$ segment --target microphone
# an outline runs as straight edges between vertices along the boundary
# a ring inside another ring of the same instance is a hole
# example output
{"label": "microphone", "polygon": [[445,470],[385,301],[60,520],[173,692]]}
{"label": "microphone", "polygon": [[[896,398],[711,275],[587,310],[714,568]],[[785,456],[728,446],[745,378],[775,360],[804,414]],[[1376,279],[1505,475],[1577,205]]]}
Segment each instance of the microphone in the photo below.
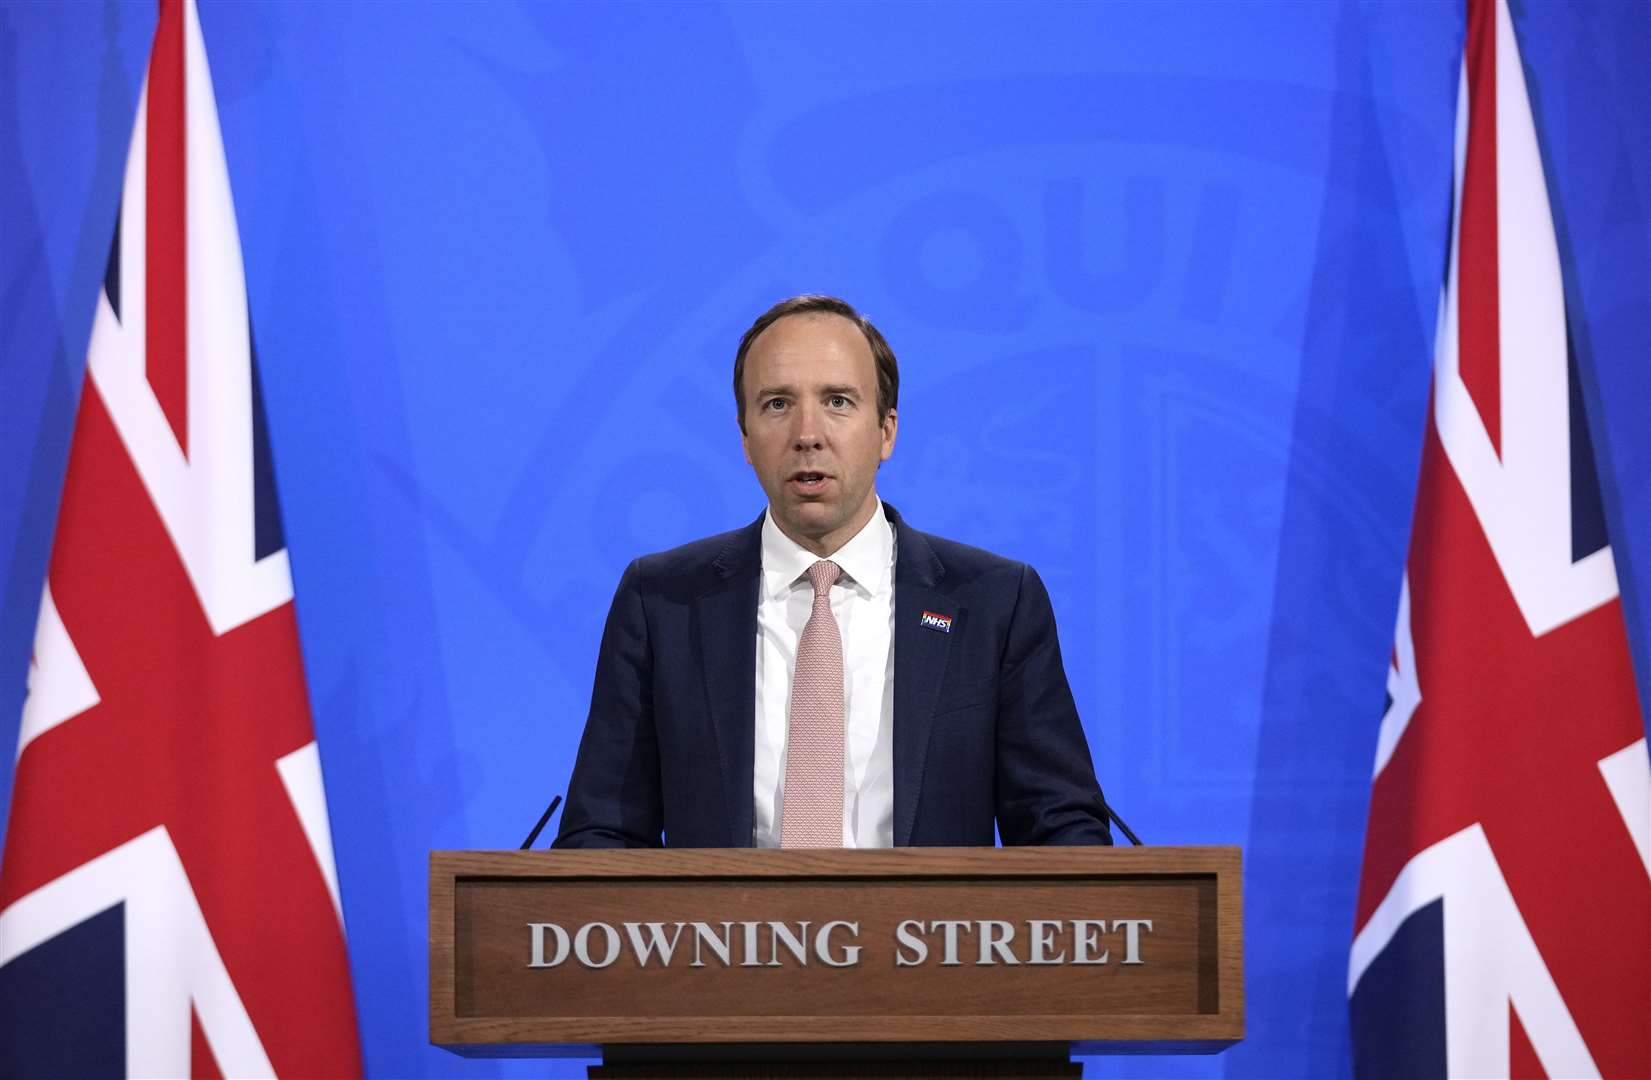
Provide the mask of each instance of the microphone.
{"label": "microphone", "polygon": [[1101,810],[1103,821],[1116,823],[1125,836],[1136,846],[1142,846],[1142,841],[1118,815],[1106,801],[1101,791],[1096,790],[1094,797]]}
{"label": "microphone", "polygon": [[562,801],[562,795],[557,795],[553,799],[524,842],[520,845],[520,850],[529,850],[536,840],[554,812]]}

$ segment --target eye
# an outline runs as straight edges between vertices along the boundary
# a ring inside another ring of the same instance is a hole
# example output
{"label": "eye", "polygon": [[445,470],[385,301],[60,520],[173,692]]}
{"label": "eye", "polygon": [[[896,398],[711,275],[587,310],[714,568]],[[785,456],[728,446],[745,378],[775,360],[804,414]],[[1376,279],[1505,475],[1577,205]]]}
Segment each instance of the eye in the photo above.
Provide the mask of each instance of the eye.
{"label": "eye", "polygon": [[841,394],[834,394],[829,396],[828,403],[832,408],[841,409],[849,407],[851,403],[849,398]]}
{"label": "eye", "polygon": [[768,398],[762,404],[762,408],[766,411],[777,412],[785,410],[787,404],[784,398]]}

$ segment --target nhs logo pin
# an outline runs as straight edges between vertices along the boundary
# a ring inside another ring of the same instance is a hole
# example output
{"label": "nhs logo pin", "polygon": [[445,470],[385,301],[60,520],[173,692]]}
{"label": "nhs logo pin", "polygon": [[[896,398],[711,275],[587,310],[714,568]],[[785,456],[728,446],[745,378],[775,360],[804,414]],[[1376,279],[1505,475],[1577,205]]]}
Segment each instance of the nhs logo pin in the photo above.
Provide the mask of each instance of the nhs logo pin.
{"label": "nhs logo pin", "polygon": [[921,617],[921,625],[927,628],[945,633],[949,633],[951,629],[953,620],[951,616],[944,615],[925,610]]}

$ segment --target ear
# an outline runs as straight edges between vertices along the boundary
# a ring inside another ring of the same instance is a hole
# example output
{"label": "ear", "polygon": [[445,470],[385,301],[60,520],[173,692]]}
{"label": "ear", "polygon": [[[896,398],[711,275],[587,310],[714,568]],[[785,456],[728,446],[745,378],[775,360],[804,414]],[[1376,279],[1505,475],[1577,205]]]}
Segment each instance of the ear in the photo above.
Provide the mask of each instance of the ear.
{"label": "ear", "polygon": [[882,421],[882,442],[879,460],[886,461],[891,457],[896,438],[898,424],[897,409],[890,408]]}
{"label": "ear", "polygon": [[749,448],[749,440],[748,433],[742,424],[740,434],[740,439],[745,462],[749,465],[754,465]]}

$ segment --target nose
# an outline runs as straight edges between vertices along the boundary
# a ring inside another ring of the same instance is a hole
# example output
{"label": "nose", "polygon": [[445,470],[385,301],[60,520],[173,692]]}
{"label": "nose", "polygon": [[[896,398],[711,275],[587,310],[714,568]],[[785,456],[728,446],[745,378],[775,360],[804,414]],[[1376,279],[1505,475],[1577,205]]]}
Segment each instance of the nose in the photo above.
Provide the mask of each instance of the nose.
{"label": "nose", "polygon": [[806,451],[823,449],[823,428],[821,422],[821,411],[817,405],[804,402],[793,411],[793,426],[792,439],[794,451]]}

